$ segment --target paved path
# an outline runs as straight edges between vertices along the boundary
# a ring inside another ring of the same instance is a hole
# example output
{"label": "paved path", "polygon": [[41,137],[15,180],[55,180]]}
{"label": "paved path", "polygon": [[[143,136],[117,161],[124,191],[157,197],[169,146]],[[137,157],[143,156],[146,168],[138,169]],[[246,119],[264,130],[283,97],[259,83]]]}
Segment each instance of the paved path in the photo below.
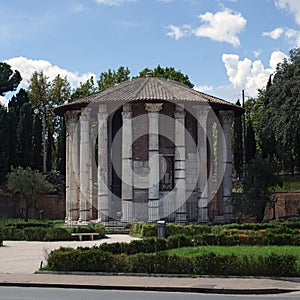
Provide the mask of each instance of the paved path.
{"label": "paved path", "polygon": [[4,247],[0,247],[0,285],[35,286],[67,287],[80,288],[105,289],[111,289],[152,290],[198,292],[231,293],[275,293],[282,290],[289,291],[297,291],[300,299],[300,278],[289,280],[274,280],[267,278],[213,278],[209,277],[191,278],[159,277],[137,276],[98,276],[90,274],[32,274],[39,269],[41,261],[45,262],[45,257],[51,250],[59,248],[61,246],[69,247],[88,246],[98,245],[105,242],[109,243],[116,242],[129,242],[135,238],[125,235],[109,235],[108,239],[89,241],[76,242],[72,241],[68,242],[35,242],[13,241],[4,241]]}
{"label": "paved path", "polygon": [[89,241],[73,241],[51,242],[39,242],[17,241],[4,241],[4,247],[0,247],[0,273],[27,274],[32,274],[39,269],[42,260],[44,265],[45,264],[47,253],[62,246],[67,247],[71,247],[76,248],[80,246],[89,246],[89,247],[103,243],[124,242],[129,242],[135,238],[125,235],[108,235],[106,239],[97,240]]}

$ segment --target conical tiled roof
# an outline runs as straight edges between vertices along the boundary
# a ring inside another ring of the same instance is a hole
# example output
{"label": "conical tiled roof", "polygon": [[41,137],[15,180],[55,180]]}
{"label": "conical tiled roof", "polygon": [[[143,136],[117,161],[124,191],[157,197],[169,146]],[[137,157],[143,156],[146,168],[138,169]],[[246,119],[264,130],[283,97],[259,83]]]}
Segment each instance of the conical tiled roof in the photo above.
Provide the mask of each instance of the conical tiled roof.
{"label": "conical tiled roof", "polygon": [[90,104],[116,102],[139,102],[143,101],[152,102],[162,101],[177,102],[196,102],[210,105],[214,108],[229,110],[233,110],[239,113],[244,112],[241,107],[226,101],[192,89],[178,82],[158,77],[146,76],[146,77],[129,80],[100,92],[93,94],[70,103],[67,103],[55,108],[55,113],[62,116],[66,111],[80,109]]}

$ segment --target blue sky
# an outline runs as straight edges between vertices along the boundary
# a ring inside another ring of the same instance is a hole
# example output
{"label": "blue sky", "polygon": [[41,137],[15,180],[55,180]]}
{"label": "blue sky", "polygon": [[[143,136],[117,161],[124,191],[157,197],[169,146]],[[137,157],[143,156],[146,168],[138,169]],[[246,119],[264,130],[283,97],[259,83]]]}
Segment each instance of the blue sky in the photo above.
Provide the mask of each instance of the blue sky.
{"label": "blue sky", "polygon": [[[159,64],[164,67],[172,66],[189,76],[196,89],[222,98],[234,103],[240,96],[243,88],[247,96],[256,96],[257,89],[264,87],[270,74],[274,72],[277,63],[288,55],[289,50],[300,45],[300,0],[122,0],[46,0],[42,1],[32,0],[0,0],[0,61],[5,61],[20,71],[23,78],[22,86],[26,87],[31,74],[36,70],[43,70],[50,80],[59,73],[68,78],[74,88],[81,82],[92,76],[99,77],[100,72],[126,65],[131,71],[131,75],[137,75],[139,71],[146,67],[153,68]],[[4,104],[7,99],[0,99]]]}

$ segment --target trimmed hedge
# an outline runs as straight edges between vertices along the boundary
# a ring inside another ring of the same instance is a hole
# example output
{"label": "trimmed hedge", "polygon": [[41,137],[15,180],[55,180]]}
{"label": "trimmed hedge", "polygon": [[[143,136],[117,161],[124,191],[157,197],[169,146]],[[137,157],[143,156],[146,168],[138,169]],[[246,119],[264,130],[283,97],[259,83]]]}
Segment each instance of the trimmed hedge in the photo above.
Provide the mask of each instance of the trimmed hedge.
{"label": "trimmed hedge", "polygon": [[[285,234],[296,235],[300,233],[300,219],[285,221],[276,221],[261,223],[231,224],[210,226],[206,225],[195,224],[187,225],[181,225],[169,223],[166,224],[166,237],[174,235],[183,235],[192,236],[206,234],[216,234],[214,235],[224,234],[231,235],[237,233],[242,232],[253,235],[257,233],[258,234]],[[157,236],[157,224],[135,223],[131,226],[131,234],[140,236],[145,237],[153,237]]]}
{"label": "trimmed hedge", "polygon": [[3,240],[15,240],[38,241],[51,241],[72,240],[76,240],[76,237],[71,236],[72,233],[85,232],[95,232],[99,233],[98,239],[105,237],[105,227],[101,224],[92,223],[86,226],[66,227],[62,226],[58,226],[53,223],[49,222],[27,222],[19,222],[17,223],[10,223],[0,227],[0,235],[2,235]]}
{"label": "trimmed hedge", "polygon": [[167,254],[162,252],[156,253],[138,253],[133,255],[121,254],[113,254],[96,247],[91,248],[79,248],[75,249],[69,248],[62,248],[52,251],[48,257],[48,269],[58,271],[81,271],[131,273],[139,273],[180,274],[203,275],[215,275],[258,276],[299,276],[300,273],[297,264],[297,258],[292,255],[288,255],[284,254],[280,255],[273,253],[267,256],[247,256],[239,257],[233,254],[229,255],[221,255],[210,252],[194,257],[187,257]]}

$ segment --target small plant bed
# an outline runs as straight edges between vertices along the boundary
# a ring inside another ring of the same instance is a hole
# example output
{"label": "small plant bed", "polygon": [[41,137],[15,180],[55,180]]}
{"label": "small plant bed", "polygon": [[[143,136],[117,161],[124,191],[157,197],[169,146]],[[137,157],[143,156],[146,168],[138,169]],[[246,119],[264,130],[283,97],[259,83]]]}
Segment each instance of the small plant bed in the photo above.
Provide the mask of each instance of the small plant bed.
{"label": "small plant bed", "polygon": [[243,276],[300,276],[300,250],[295,247],[285,246],[287,247],[252,247],[246,246],[224,247],[210,247],[208,246],[171,249],[178,245],[170,242],[171,237],[168,239],[151,238],[142,240],[136,240],[129,243],[123,243],[103,244],[98,247],[86,248],[80,247],[76,249],[70,248],[62,248],[52,251],[49,255],[47,261],[48,263],[47,270],[71,272],[76,271],[116,273],[174,274],[203,275],[222,275],[226,276],[230,275]]}
{"label": "small plant bed", "polygon": [[[101,224],[95,223],[91,223],[86,226],[77,226],[69,227],[65,226],[64,221],[46,221],[30,220],[26,222],[22,220],[2,220],[0,223],[0,236],[2,235],[3,240],[15,240],[38,241],[61,241],[76,240],[79,238],[71,235],[74,233],[87,233],[91,232],[99,234],[95,237],[98,239],[105,237],[105,227]],[[83,237],[87,239],[89,237]]]}

